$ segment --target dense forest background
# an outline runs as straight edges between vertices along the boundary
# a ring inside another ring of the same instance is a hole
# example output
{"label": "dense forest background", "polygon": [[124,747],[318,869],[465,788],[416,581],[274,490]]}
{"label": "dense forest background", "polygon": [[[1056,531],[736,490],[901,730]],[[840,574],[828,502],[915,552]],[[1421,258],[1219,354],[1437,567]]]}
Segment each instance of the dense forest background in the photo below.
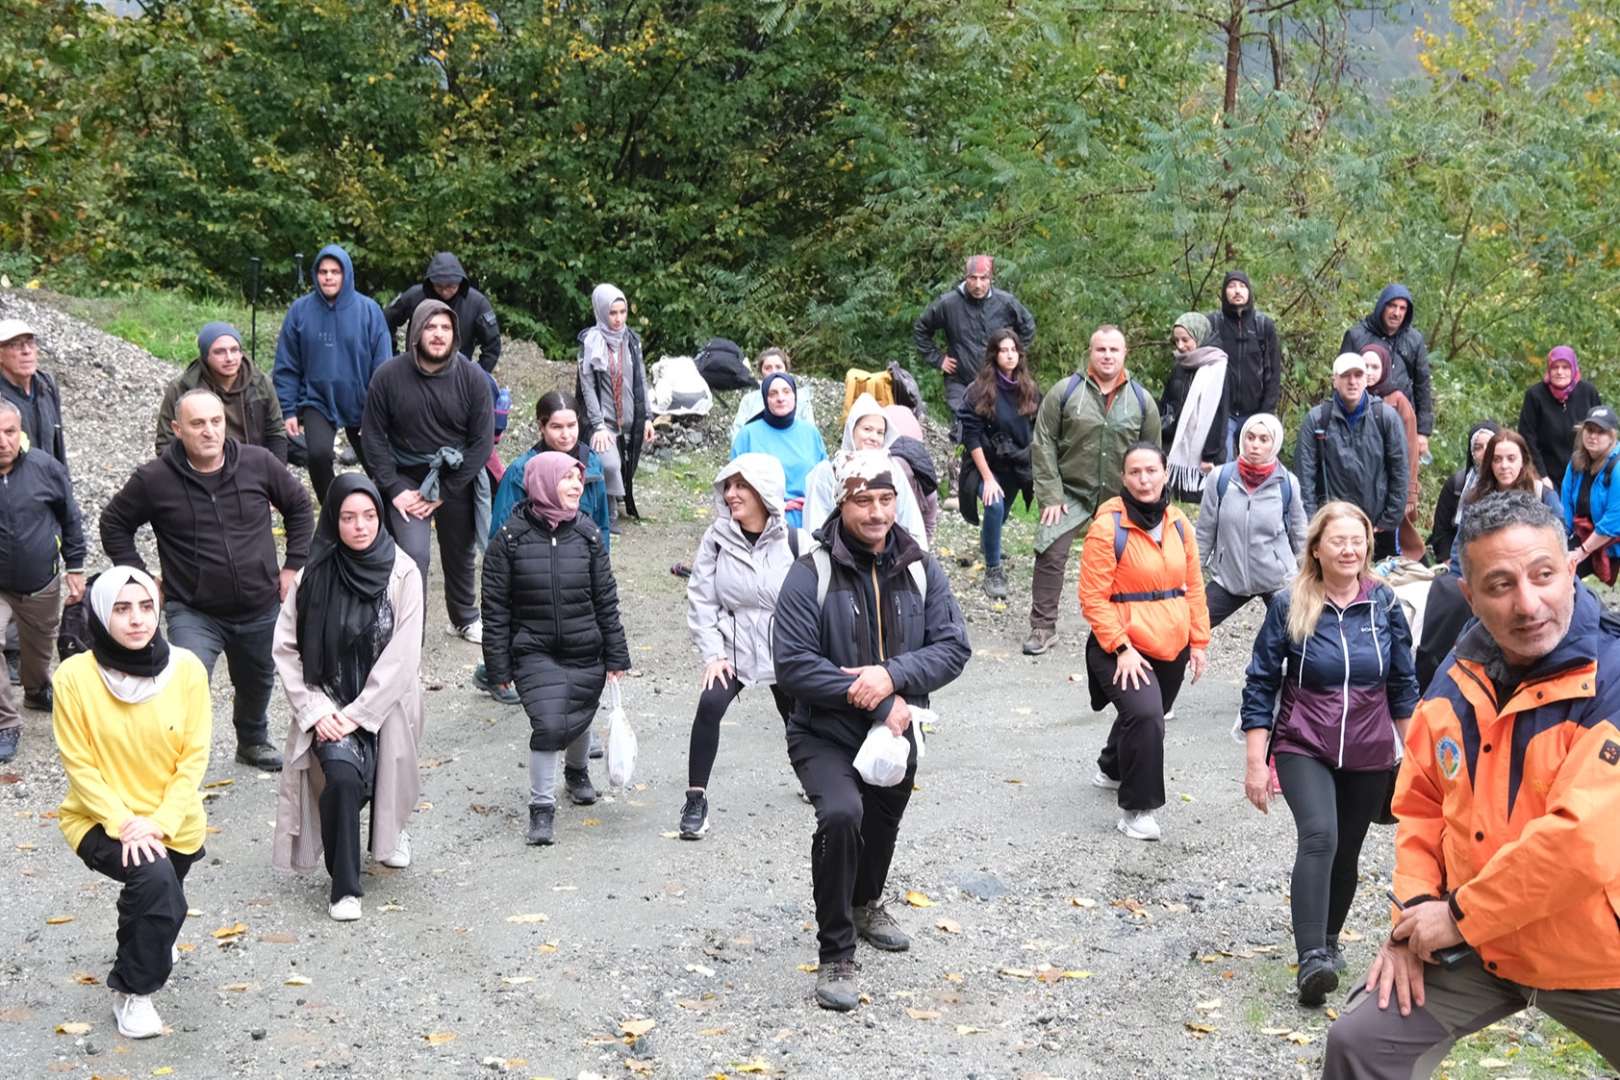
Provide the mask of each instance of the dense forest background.
{"label": "dense forest background", "polygon": [[1434,360],[1446,454],[1474,415],[1510,416],[1552,344],[1572,343],[1601,385],[1620,307],[1613,186],[1620,159],[1620,36],[1613,0],[1455,0],[1447,6],[1367,0],[354,0],[152,0],[112,9],[76,0],[0,0],[8,31],[0,41],[0,270],[70,292],[146,288],[239,294],[258,255],[268,304],[295,293],[294,254],[339,241],[353,253],[361,289],[383,295],[417,281],[432,250],[456,250],[512,330],[566,356],[598,280],[623,286],[651,351],[691,351],[710,335],[734,337],[751,353],[777,342],[822,372],[909,357],[909,323],[973,250],[998,255],[998,283],[1017,292],[1040,321],[1035,357],[1046,383],[1081,364],[1089,330],[1102,320],[1126,326],[1138,368],[1157,386],[1174,316],[1213,306],[1224,269],[1243,266],[1285,335],[1289,411],[1320,396],[1342,332],[1391,280],[1410,285]]}

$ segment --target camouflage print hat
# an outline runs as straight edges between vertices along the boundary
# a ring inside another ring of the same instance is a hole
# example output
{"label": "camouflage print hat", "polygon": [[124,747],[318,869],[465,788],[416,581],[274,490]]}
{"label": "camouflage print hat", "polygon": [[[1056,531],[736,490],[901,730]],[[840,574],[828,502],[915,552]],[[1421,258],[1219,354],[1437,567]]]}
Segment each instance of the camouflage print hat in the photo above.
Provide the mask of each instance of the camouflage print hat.
{"label": "camouflage print hat", "polygon": [[834,461],[834,474],[836,486],[835,506],[841,506],[850,497],[868,489],[897,490],[893,477],[894,464],[888,452],[880,449],[839,452]]}

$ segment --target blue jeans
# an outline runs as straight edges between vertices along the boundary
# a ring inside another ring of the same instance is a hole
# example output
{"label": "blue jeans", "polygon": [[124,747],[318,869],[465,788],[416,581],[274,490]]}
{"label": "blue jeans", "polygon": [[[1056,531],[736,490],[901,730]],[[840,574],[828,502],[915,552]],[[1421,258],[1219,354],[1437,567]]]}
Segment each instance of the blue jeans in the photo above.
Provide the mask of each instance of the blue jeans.
{"label": "blue jeans", "polygon": [[1243,424],[1248,419],[1247,415],[1237,417],[1229,417],[1227,422],[1226,445],[1226,461],[1235,462],[1238,458],[1238,454],[1240,449],[1237,445],[1237,437]]}
{"label": "blue jeans", "polygon": [[267,710],[274,688],[275,670],[272,655],[273,637],[281,606],[274,603],[261,612],[240,618],[226,618],[199,612],[176,601],[168,601],[164,608],[170,642],[195,653],[210,675],[221,652],[225,655],[234,691],[233,719],[239,747],[270,744]]}
{"label": "blue jeans", "polygon": [[981,514],[981,548],[984,564],[988,568],[999,566],[1002,555],[1001,537],[1004,523],[1010,511],[1010,496],[1004,492],[1001,499],[993,504],[984,505]]}

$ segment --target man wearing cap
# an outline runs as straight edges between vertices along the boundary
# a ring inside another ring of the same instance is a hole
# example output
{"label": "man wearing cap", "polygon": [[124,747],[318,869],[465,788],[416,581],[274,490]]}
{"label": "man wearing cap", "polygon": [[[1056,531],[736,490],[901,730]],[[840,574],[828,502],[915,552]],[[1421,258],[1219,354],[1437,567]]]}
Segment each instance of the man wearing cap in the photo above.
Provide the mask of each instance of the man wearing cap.
{"label": "man wearing cap", "polygon": [[[20,669],[24,707],[48,713],[53,709],[50,663],[59,624],[63,584],[70,603],[78,603],[83,595],[86,545],[67,467],[42,450],[24,448],[20,412],[9,397],[0,399],[0,624],[15,619],[21,648]],[[0,680],[0,763],[12,760],[21,735],[21,721],[10,680]]]}
{"label": "man wearing cap", "polygon": [[1406,286],[1395,282],[1383,290],[1373,310],[1366,317],[1351,325],[1344,336],[1340,351],[1362,353],[1370,342],[1383,344],[1391,356],[1389,376],[1392,386],[1406,394],[1416,412],[1419,456],[1427,455],[1434,419],[1431,375],[1427,350],[1423,334],[1412,325],[1415,319],[1415,302]]}
{"label": "man wearing cap", "polygon": [[[951,435],[953,443],[960,440],[960,425],[954,418],[965,393],[983,363],[990,334],[1007,327],[1016,332],[1026,352],[1031,348],[1036,327],[1031,313],[1011,294],[992,285],[993,259],[990,255],[973,255],[966,259],[963,280],[932,302],[913,325],[914,341],[923,360],[943,373],[947,402],[952,414]],[[943,330],[946,348],[940,350],[935,336]]]}
{"label": "man wearing cap", "polygon": [[280,404],[269,375],[250,362],[244,363],[240,332],[229,323],[209,321],[198,334],[199,357],[168,385],[158,412],[155,450],[160,455],[174,438],[175,405],[181,395],[200,387],[213,391],[225,406],[226,434],[243,443],[266,448],[283,464],[288,460],[288,442]]}
{"label": "man wearing cap", "polygon": [[1337,499],[1357,505],[1375,526],[1373,559],[1396,555],[1397,530],[1404,516],[1408,482],[1408,451],[1403,425],[1396,411],[1367,390],[1364,362],[1359,353],[1346,353],[1337,356],[1333,369],[1333,391],[1327,400],[1311,409],[1300,427],[1293,468],[1303,487],[1301,494],[1307,517],[1312,517],[1323,504]]}
{"label": "man wearing cap", "polygon": [[421,283],[412,285],[397,296],[384,311],[391,339],[396,338],[401,327],[407,327],[418,305],[426,298],[435,297],[449,305],[456,317],[457,334],[454,345],[456,351],[475,361],[489,374],[495,371],[502,350],[502,339],[495,314],[486,296],[473,287],[458,258],[450,252],[439,252],[432,257]]}
{"label": "man wearing cap", "polygon": [[[911,706],[927,707],[928,695],[958,678],[971,654],[962,616],[944,571],[895,521],[896,494],[904,479],[886,451],[868,449],[841,456],[835,472],[837,513],[815,534],[822,546],[790,567],[776,601],[772,652],[779,684],[792,687],[795,706],[788,722],[788,755],[818,818],[810,856],[821,959],[815,998],[822,1007],[845,1012],[858,1006],[856,938],[888,952],[909,949],[909,939],[881,902],[900,823],[912,790],[920,738],[912,722]],[[887,788],[866,783],[853,765],[859,749],[877,724],[908,743],[906,776]]]}
{"label": "man wearing cap", "polygon": [[1228,460],[1237,461],[1236,438],[1248,416],[1258,413],[1276,413],[1281,381],[1281,351],[1274,320],[1257,309],[1248,275],[1242,269],[1230,269],[1223,280],[1220,308],[1207,314],[1216,338],[1211,342],[1226,352],[1228,359],[1226,378],[1228,412],[1225,439]]}

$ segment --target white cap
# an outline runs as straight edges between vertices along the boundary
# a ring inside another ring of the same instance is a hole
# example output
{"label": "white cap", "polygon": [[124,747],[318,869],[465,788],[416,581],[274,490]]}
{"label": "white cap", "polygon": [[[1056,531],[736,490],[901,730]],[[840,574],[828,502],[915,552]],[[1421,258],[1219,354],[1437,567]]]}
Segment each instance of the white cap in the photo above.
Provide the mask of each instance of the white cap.
{"label": "white cap", "polygon": [[1365,373],[1366,367],[1361,354],[1346,352],[1339,355],[1336,359],[1333,366],[1333,375],[1337,377],[1353,370]]}
{"label": "white cap", "polygon": [[4,343],[24,335],[37,336],[33,328],[23,321],[18,319],[2,319],[0,323],[0,343]]}

